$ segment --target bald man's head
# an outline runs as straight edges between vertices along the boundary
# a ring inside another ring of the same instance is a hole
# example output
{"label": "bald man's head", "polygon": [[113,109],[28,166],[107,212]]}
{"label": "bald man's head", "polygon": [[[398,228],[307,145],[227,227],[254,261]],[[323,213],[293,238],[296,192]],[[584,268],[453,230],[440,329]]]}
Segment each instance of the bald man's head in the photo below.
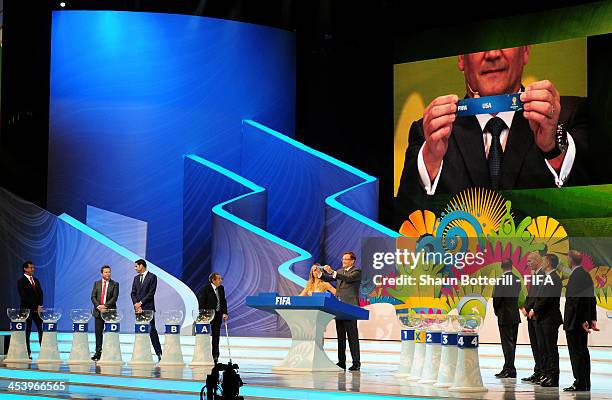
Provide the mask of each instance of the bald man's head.
{"label": "bald man's head", "polygon": [[527,259],[527,265],[530,269],[534,271],[541,267],[542,262],[542,258],[539,252],[535,251],[534,252],[530,252]]}

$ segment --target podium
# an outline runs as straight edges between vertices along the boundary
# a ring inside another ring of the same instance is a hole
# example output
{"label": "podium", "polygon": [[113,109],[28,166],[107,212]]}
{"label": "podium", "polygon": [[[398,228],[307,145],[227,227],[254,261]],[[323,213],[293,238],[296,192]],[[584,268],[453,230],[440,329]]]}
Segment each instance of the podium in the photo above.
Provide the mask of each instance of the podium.
{"label": "podium", "polygon": [[69,313],[73,322],[72,327],[73,336],[72,345],[68,361],[68,364],[90,364],[93,362],[90,357],[90,352],[88,340],[88,323],[92,316],[91,310],[87,309],[74,309]]}
{"label": "podium", "polygon": [[40,363],[60,363],[62,362],[58,348],[57,335],[57,323],[62,315],[62,310],[57,308],[43,308],[39,314],[43,322],[43,336],[38,358],[35,362]]}
{"label": "podium", "polygon": [[369,311],[340,301],[329,293],[314,293],[310,296],[280,296],[276,293],[261,293],[256,296],[247,296],[246,301],[247,306],[268,312],[275,312],[282,317],[289,327],[292,337],[292,343],[287,355],[282,362],[273,368],[274,371],[333,371],[338,372],[342,371],[326,354],[323,349],[323,334],[326,327],[332,319],[349,320],[367,320],[369,316]]}
{"label": "podium", "polygon": [[30,313],[30,309],[25,309],[7,308],[7,314],[10,320],[10,328],[11,334],[8,353],[4,361],[6,363],[30,363],[31,361],[27,352],[25,332],[26,326],[26,321]]}

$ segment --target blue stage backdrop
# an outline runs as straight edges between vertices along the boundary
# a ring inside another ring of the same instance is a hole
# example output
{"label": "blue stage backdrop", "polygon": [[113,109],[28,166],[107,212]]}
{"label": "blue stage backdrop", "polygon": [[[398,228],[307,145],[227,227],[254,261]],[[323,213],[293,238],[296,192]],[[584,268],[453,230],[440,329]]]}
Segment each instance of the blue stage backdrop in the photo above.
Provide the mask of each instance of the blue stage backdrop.
{"label": "blue stage backdrop", "polygon": [[178,277],[200,273],[200,265],[183,261],[183,155],[194,152],[235,171],[240,169],[241,120],[252,117],[284,132],[293,133],[295,99],[294,62],[294,37],[292,33],[276,29],[231,21],[181,15],[121,12],[63,11],[53,13],[52,37],[48,207],[56,215],[64,212],[83,222],[89,205],[148,222],[148,241],[146,257]]}
{"label": "blue stage backdrop", "polygon": [[[48,200],[51,215],[5,193],[1,198],[6,226],[0,227],[0,234],[15,242],[31,234],[37,242],[13,251],[4,242],[0,249],[11,266],[32,253],[37,265],[48,265],[45,277],[55,292],[45,303],[69,309],[90,306],[89,292],[102,264],[110,264],[121,285],[120,306],[127,314],[122,330],[130,331],[133,318],[129,296],[135,258],[145,258],[161,280],[156,298],[159,311],[177,307],[189,315],[197,306],[196,295],[213,269],[224,275],[232,332],[238,335],[289,335],[287,328],[274,315],[247,308],[244,297],[262,292],[297,293],[304,284],[313,261],[338,265],[343,251],[352,250],[359,254],[363,237],[398,237],[394,232],[376,223],[378,183],[374,177],[293,140],[295,96],[294,37],[289,32],[241,23],[198,17],[142,13],[65,11],[53,13]],[[364,281],[371,275],[371,266],[364,265]],[[372,288],[364,284],[364,299]]]}

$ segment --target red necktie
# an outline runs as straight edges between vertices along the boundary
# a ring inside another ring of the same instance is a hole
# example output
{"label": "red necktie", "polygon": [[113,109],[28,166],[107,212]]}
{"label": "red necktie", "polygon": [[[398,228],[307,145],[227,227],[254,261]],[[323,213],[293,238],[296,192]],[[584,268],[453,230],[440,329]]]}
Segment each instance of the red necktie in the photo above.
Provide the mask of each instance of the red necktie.
{"label": "red necktie", "polygon": [[35,283],[32,277],[30,275],[29,279],[31,284],[34,289],[35,289],[36,285],[35,287]]}
{"label": "red necktie", "polygon": [[100,305],[103,305],[104,303],[106,292],[106,280],[104,280],[103,283],[103,287],[100,300]]}

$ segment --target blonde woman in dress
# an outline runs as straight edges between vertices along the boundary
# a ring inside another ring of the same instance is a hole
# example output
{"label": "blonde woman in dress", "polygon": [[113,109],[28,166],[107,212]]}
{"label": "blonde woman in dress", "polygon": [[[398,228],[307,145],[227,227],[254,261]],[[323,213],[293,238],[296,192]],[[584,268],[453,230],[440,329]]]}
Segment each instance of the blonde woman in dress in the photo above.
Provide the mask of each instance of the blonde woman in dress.
{"label": "blonde woman in dress", "polygon": [[308,281],[305,287],[299,295],[300,296],[311,296],[315,292],[329,292],[334,295],[336,294],[336,290],[331,284],[320,279],[322,275],[322,271],[318,268],[320,264],[317,263],[312,266],[310,272]]}

